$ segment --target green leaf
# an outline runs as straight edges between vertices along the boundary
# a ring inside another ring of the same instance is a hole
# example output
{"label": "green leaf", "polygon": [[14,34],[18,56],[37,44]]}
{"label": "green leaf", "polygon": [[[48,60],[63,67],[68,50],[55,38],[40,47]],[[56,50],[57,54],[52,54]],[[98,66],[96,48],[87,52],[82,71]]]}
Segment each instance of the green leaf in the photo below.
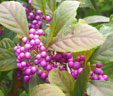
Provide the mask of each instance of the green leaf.
{"label": "green leaf", "polygon": [[90,81],[88,88],[88,95],[93,96],[112,96],[113,94],[113,83],[112,83],[108,81]]}
{"label": "green leaf", "polygon": [[28,96],[26,92],[27,91],[23,91],[19,96]]}
{"label": "green leaf", "polygon": [[74,85],[73,96],[84,96],[84,94],[87,90],[89,80],[90,74],[90,64],[87,64],[85,68],[83,70],[78,76],[76,81]]}
{"label": "green leaf", "polygon": [[113,23],[113,13],[110,17],[110,22]]}
{"label": "green leaf", "polygon": [[113,34],[113,24],[106,24],[102,25],[102,27],[100,29],[100,34],[101,32],[104,36],[105,37],[107,38],[109,35]]}
{"label": "green leaf", "polygon": [[3,79],[6,78],[6,74],[7,76],[8,72],[1,72],[0,70],[0,81],[1,83]]}
{"label": "green leaf", "polygon": [[76,11],[79,6],[80,2],[76,1],[64,1],[64,3],[63,1],[55,11],[53,15],[52,22],[51,20],[50,27],[50,32],[49,37],[46,43],[46,47],[47,47],[49,43],[52,39],[53,37],[57,35],[57,33],[61,31],[62,29],[67,27],[72,24],[73,21],[76,15]]}
{"label": "green leaf", "polygon": [[29,34],[28,33],[29,29],[28,28],[28,24],[25,11],[24,7],[18,2],[12,1],[8,2],[10,1],[7,1],[0,4],[0,24],[13,31],[23,36],[27,36],[27,38]]}
{"label": "green leaf", "polygon": [[0,90],[0,96],[4,96],[3,92]]}
{"label": "green leaf", "polygon": [[85,63],[87,63],[93,52],[92,48],[91,50],[84,51],[78,52],[73,52],[72,55],[73,53],[73,58],[76,59],[76,57],[83,55],[85,56]]}
{"label": "green leaf", "polygon": [[103,64],[107,64],[111,62],[113,62],[113,42],[112,44],[113,38],[113,34],[109,36],[106,40],[104,44],[99,48],[98,48],[92,56],[90,60],[92,63],[92,64],[99,63]]}
{"label": "green leaf", "polygon": [[11,70],[16,68],[16,60],[15,51],[14,53],[13,49],[9,49],[7,50],[1,54],[0,55],[0,71],[6,71]]}
{"label": "green leaf", "polygon": [[65,96],[65,94],[57,87],[53,85],[47,84],[41,84],[33,88],[33,90],[31,91],[29,96]]}
{"label": "green leaf", "polygon": [[52,12],[54,12],[56,8],[56,0],[47,0],[48,7],[50,8]]}
{"label": "green leaf", "polygon": [[32,7],[38,10],[40,9],[37,5],[37,1],[35,0],[31,0],[31,3]]}
{"label": "green leaf", "polygon": [[88,7],[94,10],[95,10],[95,9],[92,2],[90,1],[92,0],[78,0],[80,1],[84,4],[81,4],[81,7]]}
{"label": "green leaf", "polygon": [[104,38],[99,32],[97,29],[89,25],[85,24],[77,24],[75,25],[74,25],[68,29],[67,29],[62,32],[62,31],[58,33],[59,34],[55,37],[54,37],[49,46],[48,50],[54,50],[64,52],[77,52],[89,50],[98,46],[102,44],[103,44],[104,40]]}
{"label": "green leaf", "polygon": [[41,84],[45,83],[45,81],[41,79],[42,78],[37,75],[35,73],[31,78],[29,84],[29,90],[30,90],[34,87],[39,84]]}
{"label": "green leaf", "polygon": [[113,62],[110,63],[104,64],[103,63],[102,69],[104,72],[104,74],[108,75],[109,79],[109,81],[112,81],[113,83]]}
{"label": "green leaf", "polygon": [[13,40],[13,39],[16,35],[16,33],[11,31],[12,30],[10,30],[6,28],[3,30],[2,36],[1,34],[0,36],[0,40],[2,40],[4,38],[8,38],[12,40]]}
{"label": "green leaf", "polygon": [[109,22],[109,18],[104,16],[90,16],[83,19],[85,19],[85,20],[88,24],[93,23],[108,22]]}
{"label": "green leaf", "polygon": [[46,0],[37,0],[32,2],[36,2],[35,5],[37,2],[37,6],[41,9],[39,10],[42,10],[43,14],[46,15]]}
{"label": "green leaf", "polygon": [[60,71],[57,69],[53,69],[51,72],[50,70],[49,77],[50,84],[53,84],[60,88],[65,94],[67,96],[72,96],[71,88],[74,82],[74,80],[72,76],[71,77],[71,73],[70,75],[67,71]]}
{"label": "green leaf", "polygon": [[13,48],[15,45],[13,41],[7,38],[5,38],[1,40],[0,43],[0,54],[5,51],[9,48]]}

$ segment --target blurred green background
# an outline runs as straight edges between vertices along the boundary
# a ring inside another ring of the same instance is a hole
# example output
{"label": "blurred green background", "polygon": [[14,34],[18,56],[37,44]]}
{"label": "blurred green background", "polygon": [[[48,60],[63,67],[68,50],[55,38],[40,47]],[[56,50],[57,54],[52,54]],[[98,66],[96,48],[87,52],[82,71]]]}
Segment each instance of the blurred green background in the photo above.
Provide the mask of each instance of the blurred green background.
{"label": "blurred green background", "polygon": [[[95,15],[103,15],[109,17],[112,13],[113,15],[113,0],[91,0],[92,3],[94,7],[94,9],[90,8],[79,8],[78,12],[78,16],[82,18],[85,17]],[[90,1],[88,0],[87,0],[85,1]],[[85,0],[83,0],[83,1],[84,1]]]}

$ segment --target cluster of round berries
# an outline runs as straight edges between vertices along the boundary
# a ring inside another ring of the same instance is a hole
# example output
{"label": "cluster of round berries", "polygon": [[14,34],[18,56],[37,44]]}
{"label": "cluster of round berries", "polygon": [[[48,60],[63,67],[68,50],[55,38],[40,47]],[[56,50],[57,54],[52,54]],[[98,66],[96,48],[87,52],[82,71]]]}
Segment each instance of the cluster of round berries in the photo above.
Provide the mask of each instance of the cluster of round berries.
{"label": "cluster of round berries", "polygon": [[[70,72],[75,80],[76,79],[77,79],[78,74],[83,70],[83,68],[85,61],[85,57],[83,56],[79,56],[75,59],[77,60],[75,62],[71,52],[65,53],[67,52],[49,52],[47,53],[43,44],[40,39],[40,36],[44,34],[44,31],[41,29],[40,28],[37,32],[36,30],[32,28],[29,32],[29,40],[25,37],[22,38],[22,42],[24,43],[24,46],[17,45],[14,49],[16,53],[15,54],[17,57],[17,68],[21,70],[24,76],[24,78],[25,82],[29,82],[29,81],[31,77],[34,73],[37,73],[37,75],[41,76],[42,79],[46,80],[46,82],[50,82],[48,80],[48,75],[49,71],[53,69],[58,67],[60,71],[64,70],[68,70],[67,66],[68,67],[69,67]],[[100,69],[102,66],[102,64],[96,64],[96,68],[93,69],[93,72],[90,73],[90,79],[95,80],[108,80],[108,79],[107,75],[104,75],[104,72]],[[19,74],[18,77],[20,78]],[[40,69],[42,70],[37,70]]]}
{"label": "cluster of round berries", "polygon": [[[33,75],[36,71],[37,73],[37,65],[41,64],[39,65],[44,68],[46,68],[47,67],[48,69],[47,62],[50,58],[51,57],[47,56],[47,52],[45,51],[45,47],[44,47],[42,42],[40,41],[39,37],[44,34],[44,31],[41,29],[40,28],[37,32],[36,30],[32,28],[31,30],[30,28],[29,35],[29,40],[25,37],[22,38],[22,42],[24,43],[24,46],[17,45],[14,49],[16,53],[15,55],[17,56],[17,68],[18,68],[23,71],[21,72],[24,74],[24,78],[25,82],[28,82],[32,74]],[[47,74],[42,74],[41,76],[44,80],[47,76]]]}
{"label": "cluster of round berries", "polygon": [[[71,73],[74,78],[77,79],[78,74],[83,70],[83,68],[85,61],[85,57],[83,56],[79,56],[76,58],[76,62],[73,61],[73,58],[69,59],[68,61],[68,65],[71,70]],[[96,68],[92,69],[94,70],[90,72],[90,79],[93,80],[108,80],[108,76],[106,75],[104,75],[104,71],[101,69],[102,65],[103,64],[96,64]]]}
{"label": "cluster of round berries", "polygon": [[106,75],[104,75],[104,71],[101,69],[102,65],[103,64],[96,64],[96,68],[94,68],[92,72],[90,74],[90,79],[95,80],[108,80],[108,76]]}
{"label": "cluster of round berries", "polygon": [[27,17],[29,24],[28,23],[29,28],[33,28],[37,30],[41,28],[42,28],[42,26],[42,22],[46,21],[46,23],[43,23],[44,24],[48,23],[49,21],[50,23],[51,17],[49,16],[45,16],[43,15],[41,10],[35,10],[35,9],[31,7],[31,1],[29,0],[28,2],[28,6],[25,6],[24,3],[21,3],[22,5],[25,9],[27,16]]}
{"label": "cluster of round berries", "polygon": [[[44,35],[44,31],[40,28],[42,28],[42,20],[46,20],[47,24],[51,19],[51,17],[49,16],[43,16],[41,10],[35,10],[30,6],[25,7],[24,4],[23,2],[22,4],[24,7],[25,8],[29,23],[29,38],[25,37],[22,38],[22,41],[24,46],[20,46],[19,43],[14,49],[16,53],[15,54],[17,57],[17,67],[19,70],[19,72],[17,74],[18,80],[22,80],[20,73],[21,72],[22,72],[24,76],[24,81],[28,83],[32,75],[36,73],[38,75],[48,83],[49,83],[48,77],[49,71],[53,69],[54,68],[59,68],[60,71],[65,70],[69,71],[71,75],[72,75],[74,79],[77,79],[78,75],[83,69],[85,62],[85,57],[83,56],[79,56],[76,58],[76,62],[74,59],[71,52],[65,53],[67,52],[56,52],[50,51],[52,52],[46,52],[46,50],[43,44],[40,39],[40,36]],[[90,74],[90,79],[95,80],[108,80],[108,79],[107,75],[104,75],[104,72],[100,69],[102,66],[102,64],[96,64],[96,68],[94,68],[92,72]],[[30,0],[28,2],[29,6],[31,4]]]}
{"label": "cluster of round berries", "polygon": [[3,31],[4,30],[0,30],[0,35],[2,35]]}

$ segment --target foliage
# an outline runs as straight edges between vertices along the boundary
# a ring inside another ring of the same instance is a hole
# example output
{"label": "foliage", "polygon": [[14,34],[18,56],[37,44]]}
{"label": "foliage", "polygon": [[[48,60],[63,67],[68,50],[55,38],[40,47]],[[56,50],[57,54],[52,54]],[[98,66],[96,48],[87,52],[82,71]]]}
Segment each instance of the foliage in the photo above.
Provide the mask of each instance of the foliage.
{"label": "foliage", "polygon": [[[99,0],[94,2],[93,0],[30,0],[19,0],[9,1],[1,0],[0,3],[0,65],[0,96],[62,96],[84,96],[88,93],[88,96],[112,96],[113,92],[113,76],[113,42],[113,14],[112,16],[113,7],[109,4],[113,4],[113,0]],[[91,77],[91,72],[99,75],[98,80]],[[46,60],[48,64],[46,67],[41,67],[45,64],[44,60]],[[33,33],[33,27],[35,30],[37,34]],[[41,42],[40,44],[35,45],[34,43]],[[102,71],[95,72],[97,69]],[[107,81],[107,75],[110,79]],[[102,70],[101,69],[101,64],[103,65]],[[41,60],[39,60],[40,57],[37,56],[41,56]],[[30,70],[26,71],[28,67]],[[33,42],[32,38],[35,38]],[[24,49],[18,49],[22,47]],[[20,45],[25,46],[24,48]],[[29,44],[31,44],[29,48]],[[25,62],[27,62],[25,66]],[[48,67],[48,65],[52,65]],[[102,79],[105,77],[106,79]]]}

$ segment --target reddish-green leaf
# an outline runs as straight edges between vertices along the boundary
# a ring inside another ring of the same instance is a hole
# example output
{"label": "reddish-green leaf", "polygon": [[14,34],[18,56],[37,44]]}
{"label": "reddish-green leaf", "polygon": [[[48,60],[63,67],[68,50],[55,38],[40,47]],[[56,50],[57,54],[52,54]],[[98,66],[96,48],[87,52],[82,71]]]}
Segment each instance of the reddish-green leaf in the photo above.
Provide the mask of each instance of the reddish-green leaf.
{"label": "reddish-green leaf", "polygon": [[63,1],[55,11],[53,15],[53,16],[50,26],[50,32],[49,37],[46,43],[45,42],[46,46],[46,48],[54,36],[56,36],[58,32],[59,32],[65,28],[66,28],[70,25],[71,25],[76,15],[76,11],[79,6],[80,2],[76,1],[64,1],[64,3]]}
{"label": "reddish-green leaf", "polygon": [[16,63],[17,65],[16,60],[16,58],[15,53],[13,49],[9,49],[5,51],[1,54],[0,55],[0,71],[6,71],[11,70],[16,68]]}
{"label": "reddish-green leaf", "polygon": [[77,79],[74,85],[73,96],[84,96],[84,93],[87,91],[88,85],[90,74],[90,64],[87,64],[83,71],[79,74]]}
{"label": "reddish-green leaf", "polygon": [[0,4],[0,24],[13,31],[21,35],[26,36],[28,37],[28,33],[29,29],[28,28],[28,24],[25,11],[24,7],[18,2],[12,1],[8,2],[10,1],[7,1]]}
{"label": "reddish-green leaf", "polygon": [[109,18],[104,16],[90,16],[85,18],[83,19],[85,19],[87,23],[96,23],[105,22],[109,22]]}
{"label": "reddish-green leaf", "polygon": [[98,46],[102,44],[103,44],[104,40],[104,38],[99,32],[97,29],[89,25],[85,24],[77,24],[75,25],[70,28],[65,30],[58,33],[56,37],[54,37],[50,44],[48,49],[50,50],[54,50],[64,52],[77,52],[89,50]]}
{"label": "reddish-green leaf", "polygon": [[70,75],[67,71],[60,71],[57,69],[52,69],[54,70],[50,71],[49,75],[49,79],[50,83],[55,85],[61,89],[65,94],[67,96],[72,96],[71,88],[74,82],[74,80],[72,76],[71,77],[71,73]]}
{"label": "reddish-green leaf", "polygon": [[108,81],[90,81],[88,89],[88,95],[93,96],[112,96],[113,94],[113,83],[112,83]]}
{"label": "reddish-green leaf", "polygon": [[65,96],[65,94],[57,87],[53,85],[47,84],[41,84],[37,86],[32,89],[29,96]]}
{"label": "reddish-green leaf", "polygon": [[113,45],[112,40],[113,42],[113,34],[111,35],[107,38],[105,42],[100,48],[96,50],[94,54],[92,56],[91,60],[90,60],[93,64],[98,63],[104,64],[108,64],[112,62],[113,62]]}

